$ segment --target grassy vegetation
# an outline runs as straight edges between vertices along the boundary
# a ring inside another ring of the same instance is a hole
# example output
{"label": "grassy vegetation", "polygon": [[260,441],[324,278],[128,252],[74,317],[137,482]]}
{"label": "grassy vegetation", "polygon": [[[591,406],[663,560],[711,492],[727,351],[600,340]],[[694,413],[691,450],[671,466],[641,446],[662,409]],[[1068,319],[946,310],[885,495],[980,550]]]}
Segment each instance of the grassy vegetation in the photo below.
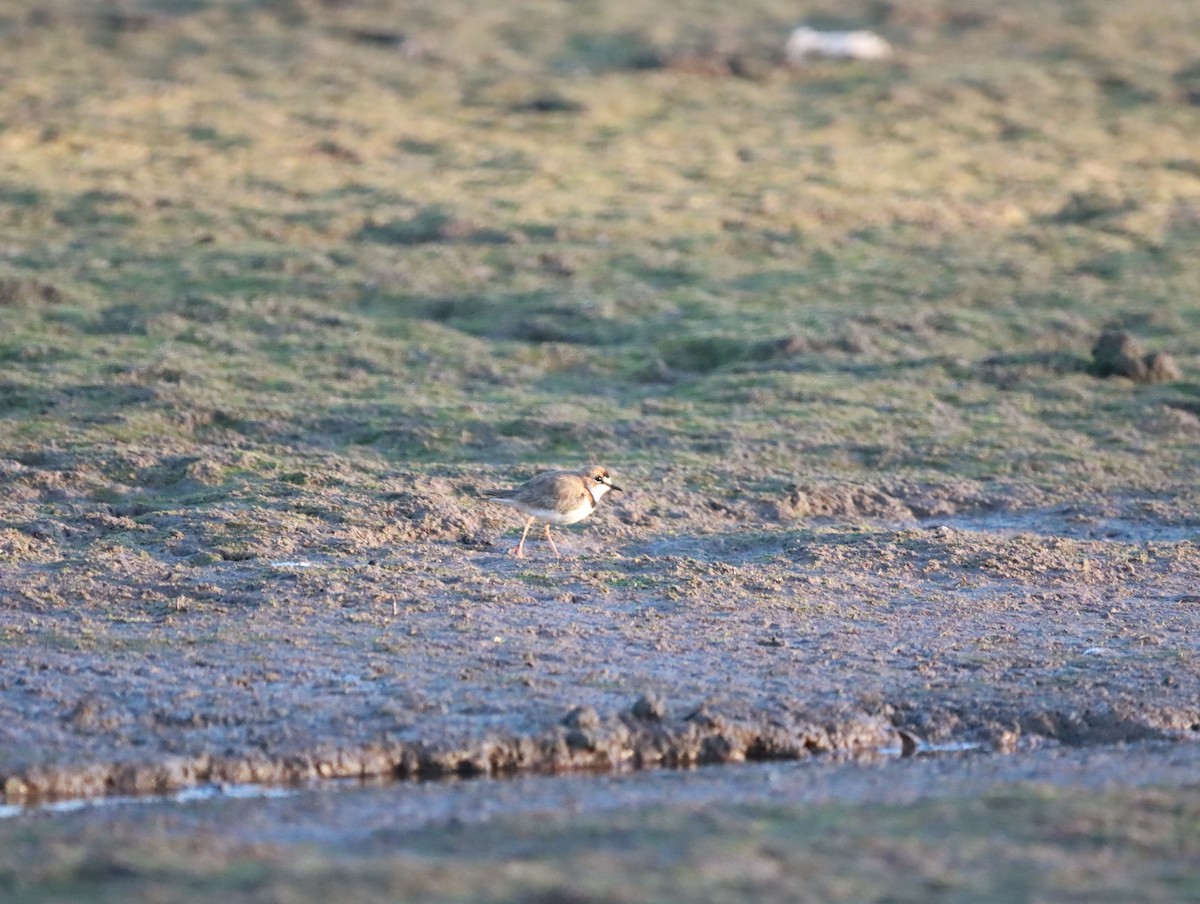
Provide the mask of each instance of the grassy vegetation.
{"label": "grassy vegetation", "polygon": [[[1,825],[0,888],[21,902],[194,901],[218,895],[231,902],[289,900],[479,902],[770,901],[1021,902],[1031,900],[1122,902],[1184,901],[1200,892],[1193,863],[1199,852],[1200,809],[1194,789],[1182,794],[1145,790],[1081,796],[1061,790],[1026,785],[967,799],[953,798],[902,805],[877,804],[752,807],[697,811],[675,807],[593,816],[523,817],[461,827],[450,833],[399,834],[387,844],[359,845],[353,855],[336,849],[239,843],[204,834],[122,822],[80,832],[48,821],[16,831]],[[36,852],[36,868],[25,861]]]}
{"label": "grassy vegetation", "polygon": [[[1175,1],[1132,12],[1119,2],[883,5],[812,7],[811,21],[879,28],[900,48],[891,64],[779,67],[778,45],[797,12],[791,3],[599,5],[355,2],[227,2],[1,5],[0,299],[8,328],[0,348],[0,444],[19,459],[53,447],[115,479],[128,450],[222,458],[229,446],[254,451],[252,473],[307,469],[306,456],[364,451],[381,464],[430,468],[573,461],[592,453],[633,468],[667,456],[690,467],[802,473],[1004,476],[1037,481],[1072,476],[1140,487],[1191,460],[1197,405],[1200,188],[1190,71],[1200,56],[1194,5]],[[1185,382],[1152,391],[1082,373],[1095,333],[1116,323],[1181,359]],[[733,57],[758,61],[748,78],[712,69]]]}

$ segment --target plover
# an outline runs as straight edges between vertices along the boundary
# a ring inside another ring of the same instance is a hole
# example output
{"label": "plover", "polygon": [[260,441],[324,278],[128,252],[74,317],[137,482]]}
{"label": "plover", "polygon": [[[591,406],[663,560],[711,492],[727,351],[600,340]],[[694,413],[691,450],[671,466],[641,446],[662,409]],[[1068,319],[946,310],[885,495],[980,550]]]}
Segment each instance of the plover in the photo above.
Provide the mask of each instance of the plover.
{"label": "plover", "polygon": [[523,557],[523,547],[529,528],[536,519],[545,522],[546,536],[556,556],[561,556],[550,534],[550,524],[566,525],[579,521],[591,514],[601,497],[610,489],[617,490],[622,489],[613,484],[607,470],[601,466],[588,466],[575,471],[561,470],[540,473],[525,483],[511,489],[498,489],[484,490],[484,495],[491,501],[512,507],[528,517],[521,539],[515,551],[517,557]]}

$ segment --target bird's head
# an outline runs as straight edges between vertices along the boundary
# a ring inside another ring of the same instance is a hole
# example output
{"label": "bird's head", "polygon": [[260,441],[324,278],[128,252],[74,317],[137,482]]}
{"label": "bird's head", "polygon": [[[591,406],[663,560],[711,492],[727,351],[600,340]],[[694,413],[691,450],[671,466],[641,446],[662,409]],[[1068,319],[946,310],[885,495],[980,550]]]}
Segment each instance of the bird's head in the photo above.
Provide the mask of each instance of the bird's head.
{"label": "bird's head", "polygon": [[609,490],[622,490],[613,483],[607,470],[603,466],[595,465],[582,470],[581,475],[588,484],[590,490],[595,499],[599,500],[601,496]]}

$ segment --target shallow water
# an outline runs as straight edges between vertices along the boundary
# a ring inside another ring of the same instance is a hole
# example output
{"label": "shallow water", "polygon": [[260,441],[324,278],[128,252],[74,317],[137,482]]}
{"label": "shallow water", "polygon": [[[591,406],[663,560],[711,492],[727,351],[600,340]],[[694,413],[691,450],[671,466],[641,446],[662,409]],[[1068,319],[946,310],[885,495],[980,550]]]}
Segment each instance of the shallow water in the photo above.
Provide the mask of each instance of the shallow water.
{"label": "shallow water", "polygon": [[[456,785],[464,780],[455,778],[432,781],[400,781],[380,777],[367,780],[343,779],[316,780],[297,785],[243,784],[210,782],[164,794],[94,796],[35,801],[22,804],[0,804],[0,819],[11,818],[30,813],[53,814],[73,813],[89,809],[121,808],[130,805],[177,804],[182,805],[215,800],[264,800],[288,797],[307,793],[368,788],[381,789],[394,785],[419,786]],[[895,745],[864,753],[853,758],[864,762],[906,756],[929,756],[983,751],[985,745],[971,742],[931,743],[917,740],[914,751],[907,752],[898,740]],[[521,778],[472,779],[493,787],[522,781]],[[653,770],[657,774],[694,771],[686,770]],[[847,758],[826,756],[824,761],[840,761]],[[538,782],[545,777],[533,777]]]}
{"label": "shallow water", "polygon": [[60,814],[73,813],[89,809],[100,809],[139,805],[172,804],[186,804],[217,799],[236,800],[277,798],[302,793],[303,788],[254,784],[227,784],[207,783],[168,794],[132,795],[118,795],[95,797],[85,797],[33,802],[21,805],[0,804],[0,819],[35,813],[48,814]]}

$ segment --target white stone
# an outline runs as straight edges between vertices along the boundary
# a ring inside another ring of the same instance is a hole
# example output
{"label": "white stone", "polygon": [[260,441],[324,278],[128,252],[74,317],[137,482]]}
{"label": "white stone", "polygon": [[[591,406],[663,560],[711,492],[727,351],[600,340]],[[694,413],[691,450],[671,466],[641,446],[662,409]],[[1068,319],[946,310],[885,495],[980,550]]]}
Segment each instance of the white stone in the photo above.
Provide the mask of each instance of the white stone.
{"label": "white stone", "polygon": [[802,65],[811,57],[821,57],[848,60],[880,60],[891,56],[892,48],[886,40],[873,32],[863,30],[849,31],[819,31],[802,25],[792,32],[785,47],[786,60],[793,65]]}

